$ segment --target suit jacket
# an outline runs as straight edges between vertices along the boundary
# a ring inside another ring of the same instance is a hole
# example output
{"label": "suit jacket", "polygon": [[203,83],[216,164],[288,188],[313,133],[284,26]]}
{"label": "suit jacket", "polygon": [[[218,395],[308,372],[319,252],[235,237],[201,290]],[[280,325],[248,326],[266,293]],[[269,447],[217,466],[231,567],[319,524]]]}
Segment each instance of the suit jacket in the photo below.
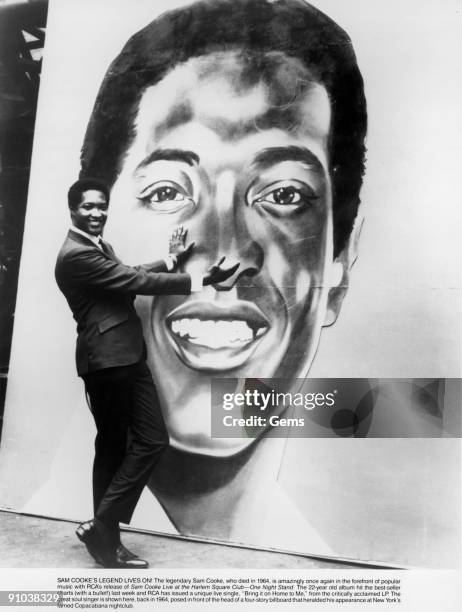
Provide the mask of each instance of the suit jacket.
{"label": "suit jacket", "polygon": [[77,233],[70,230],[58,255],[55,270],[55,275],[58,286],[66,298],[77,324],[76,362],[78,375],[83,376],[87,373],[111,367],[129,365],[137,362],[143,357],[145,350],[141,322],[134,308],[135,295],[190,294],[191,278],[189,274],[168,272],[164,261],[134,267],[125,265],[117,258],[111,246],[105,242],[106,252],[98,248],[92,241]]}

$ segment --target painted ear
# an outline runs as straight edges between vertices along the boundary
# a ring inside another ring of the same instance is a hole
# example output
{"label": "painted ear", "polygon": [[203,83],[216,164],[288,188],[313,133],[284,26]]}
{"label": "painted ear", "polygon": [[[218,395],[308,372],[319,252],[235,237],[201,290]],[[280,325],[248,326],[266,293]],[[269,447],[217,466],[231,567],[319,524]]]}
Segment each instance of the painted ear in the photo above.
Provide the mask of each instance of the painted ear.
{"label": "painted ear", "polygon": [[358,244],[364,218],[358,215],[348,241],[341,253],[334,259],[331,266],[329,283],[330,288],[327,300],[326,313],[323,325],[326,326],[332,325],[336,320],[339,314],[343,300],[348,290],[350,271],[358,255]]}

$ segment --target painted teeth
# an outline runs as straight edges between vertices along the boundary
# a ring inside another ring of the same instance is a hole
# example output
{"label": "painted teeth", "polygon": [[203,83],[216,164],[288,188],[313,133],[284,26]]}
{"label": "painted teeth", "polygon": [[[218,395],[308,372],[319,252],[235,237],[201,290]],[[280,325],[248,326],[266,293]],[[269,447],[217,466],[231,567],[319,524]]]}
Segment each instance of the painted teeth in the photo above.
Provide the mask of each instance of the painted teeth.
{"label": "painted teeth", "polygon": [[[217,321],[211,320],[201,320],[197,318],[184,318],[175,320],[171,323],[171,328],[174,333],[182,338],[187,337],[189,342],[215,348],[225,347],[231,345],[247,343],[253,340],[254,336],[253,330],[245,321],[239,320],[234,320],[230,321],[222,320]],[[255,337],[259,337],[265,332],[265,328],[261,327],[256,332]]]}

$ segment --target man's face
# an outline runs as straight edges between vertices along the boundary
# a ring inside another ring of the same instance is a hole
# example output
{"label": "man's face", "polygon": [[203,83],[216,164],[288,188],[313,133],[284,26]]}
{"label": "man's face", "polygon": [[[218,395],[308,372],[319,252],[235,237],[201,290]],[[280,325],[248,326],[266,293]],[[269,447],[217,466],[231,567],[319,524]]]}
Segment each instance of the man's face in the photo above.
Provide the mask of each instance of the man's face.
{"label": "man's face", "polygon": [[91,189],[82,193],[81,201],[76,208],[71,210],[71,219],[74,226],[83,231],[91,235],[97,236],[101,234],[107,219],[108,203],[105,194],[98,190]]}
{"label": "man's face", "polygon": [[163,80],[147,89],[142,96],[135,124],[136,133],[111,196],[112,212],[108,227],[109,235],[123,259],[133,264],[149,261],[165,252],[169,235],[178,224],[188,228],[188,241],[195,241],[194,253],[184,266],[185,272],[205,272],[219,257],[226,256],[225,265],[240,262],[239,270],[226,283],[186,296],[161,296],[154,298],[138,298],[138,309],[144,325],[149,361],[157,384],[172,445],[196,453],[223,455],[235,453],[251,443],[249,439],[210,439],[210,381],[212,377],[278,377],[292,379],[306,375],[315,352],[326,313],[333,256],[331,181],[328,170],[328,143],[330,124],[330,104],[325,87],[313,81],[308,71],[295,60],[274,54],[274,67],[261,76],[236,53],[219,53],[191,60],[168,73]]}

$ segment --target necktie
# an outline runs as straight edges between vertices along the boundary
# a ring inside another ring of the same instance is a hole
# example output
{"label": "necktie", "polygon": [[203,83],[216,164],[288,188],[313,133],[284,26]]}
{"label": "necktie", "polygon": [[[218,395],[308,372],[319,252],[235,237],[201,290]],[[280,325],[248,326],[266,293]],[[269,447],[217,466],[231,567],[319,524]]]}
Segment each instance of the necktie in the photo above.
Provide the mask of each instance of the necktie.
{"label": "necktie", "polygon": [[101,248],[101,249],[105,254],[110,255],[110,252],[108,247],[106,243],[100,237],[99,242],[99,244]]}

